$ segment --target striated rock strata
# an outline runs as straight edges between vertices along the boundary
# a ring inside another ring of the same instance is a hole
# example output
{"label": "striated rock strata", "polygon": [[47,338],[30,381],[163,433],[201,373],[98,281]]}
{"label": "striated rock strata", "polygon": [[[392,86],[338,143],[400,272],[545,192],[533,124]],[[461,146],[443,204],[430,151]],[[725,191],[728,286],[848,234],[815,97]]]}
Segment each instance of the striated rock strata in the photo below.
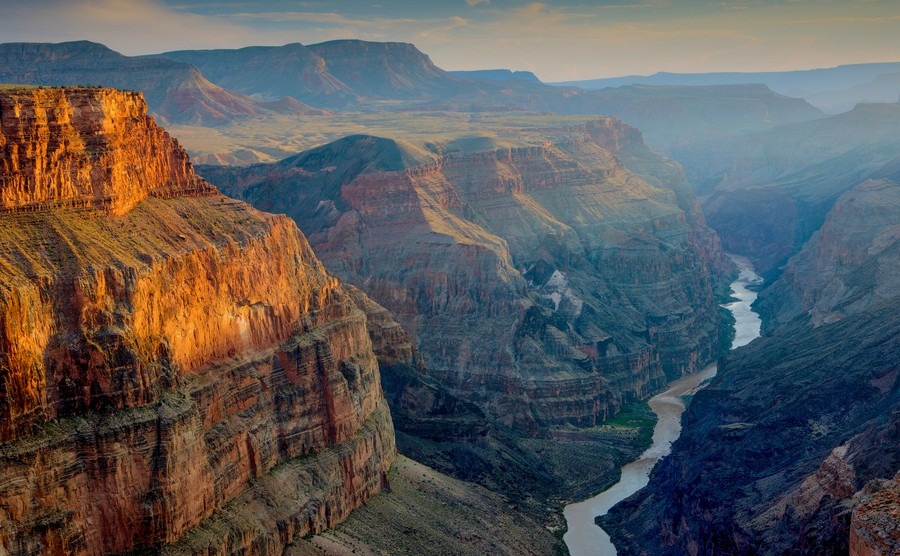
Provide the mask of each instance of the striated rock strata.
{"label": "striated rock strata", "polygon": [[791,326],[726,355],[713,382],[694,397],[684,419],[684,431],[670,455],[655,468],[649,486],[614,508],[603,520],[621,554],[671,555],[694,554],[846,554],[851,541],[851,513],[860,500],[856,493],[872,480],[891,478],[900,467],[900,319],[900,298],[896,297],[861,313],[823,327]]}
{"label": "striated rock strata", "polygon": [[294,537],[332,527],[383,486],[395,451],[393,431],[364,314],[338,280],[326,272],[295,225],[285,217],[266,215],[225,197],[194,175],[183,150],[148,118],[139,95],[98,89],[0,91],[3,133],[0,241],[0,553],[107,554],[152,547],[165,553],[280,554]]}
{"label": "striated rock strata", "polygon": [[766,327],[771,330],[784,325],[798,316],[817,326],[861,312],[880,301],[900,295],[900,183],[889,178],[866,180],[839,197],[822,226],[787,264],[780,278],[760,295],[757,307],[767,319]]}
{"label": "striated rock strata", "polygon": [[148,195],[160,197],[213,191],[211,186],[193,174],[185,151],[147,115],[145,103],[140,93],[100,89],[28,89],[12,90],[0,97],[0,180],[0,209],[34,210],[43,205],[95,206],[107,208],[114,214],[123,214]]}
{"label": "striated rock strata", "polygon": [[353,136],[271,165],[203,170],[209,178],[228,193],[263,209],[288,213],[303,228],[320,257],[339,277],[356,285],[390,311],[415,339],[429,373],[454,396],[473,403],[498,422],[531,432],[566,423],[591,426],[617,410],[625,398],[642,398],[671,378],[697,369],[718,354],[718,308],[714,300],[711,267],[718,263],[719,251],[678,168],[647,150],[637,131],[611,118],[568,129],[548,130],[545,145],[441,156],[404,143],[367,136]]}
{"label": "striated rock strata", "polygon": [[720,362],[718,375],[707,388],[695,396],[686,414],[683,434],[668,457],[655,470],[648,487],[615,508],[605,520],[622,554],[846,554],[850,549],[861,554],[890,554],[896,539],[896,486],[891,480],[900,468],[900,292],[897,288],[899,207],[896,164],[884,167],[881,178],[863,182],[840,197],[822,227],[787,265],[781,277],[761,293],[759,304],[768,320],[769,335],[730,353]]}

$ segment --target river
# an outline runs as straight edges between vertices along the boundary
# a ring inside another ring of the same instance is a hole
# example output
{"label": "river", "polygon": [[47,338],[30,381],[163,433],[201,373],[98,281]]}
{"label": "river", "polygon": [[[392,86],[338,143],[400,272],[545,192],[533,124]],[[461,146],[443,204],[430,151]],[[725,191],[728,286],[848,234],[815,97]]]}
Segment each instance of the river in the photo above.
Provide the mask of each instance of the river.
{"label": "river", "polygon": [[[564,540],[572,556],[616,556],[616,550],[607,533],[595,523],[595,518],[606,514],[614,505],[630,496],[648,484],[650,472],[657,462],[670,453],[672,444],[681,434],[681,416],[685,409],[682,397],[694,393],[717,373],[717,365],[713,363],[700,371],[670,383],[668,389],[650,399],[648,403],[658,419],[654,429],[651,446],[636,460],[622,467],[620,480],[610,488],[587,500],[567,505],[564,510],[568,528]],[[738,300],[725,305],[735,317],[735,336],[731,349],[745,345],[760,335],[761,318],[750,308],[757,296],[756,292],[749,290],[746,286],[762,284],[762,279],[754,271],[752,264],[746,258],[735,255],[729,255],[741,271],[738,277],[731,285],[732,296]]]}

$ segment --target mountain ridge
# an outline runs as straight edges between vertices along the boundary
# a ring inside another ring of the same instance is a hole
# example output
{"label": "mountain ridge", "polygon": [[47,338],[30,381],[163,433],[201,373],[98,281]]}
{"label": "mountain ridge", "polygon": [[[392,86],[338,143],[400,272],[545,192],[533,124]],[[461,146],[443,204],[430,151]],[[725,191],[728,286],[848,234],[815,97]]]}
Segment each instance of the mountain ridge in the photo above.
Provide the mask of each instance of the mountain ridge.
{"label": "mountain ridge", "polygon": [[310,114],[322,112],[303,105],[267,105],[248,97],[220,87],[207,80],[198,69],[190,65],[159,57],[126,57],[101,44],[88,41],[73,41],[62,43],[0,43],[0,82],[53,86],[96,85],[142,91],[152,111],[166,121],[217,126],[235,118],[250,118],[270,113]]}

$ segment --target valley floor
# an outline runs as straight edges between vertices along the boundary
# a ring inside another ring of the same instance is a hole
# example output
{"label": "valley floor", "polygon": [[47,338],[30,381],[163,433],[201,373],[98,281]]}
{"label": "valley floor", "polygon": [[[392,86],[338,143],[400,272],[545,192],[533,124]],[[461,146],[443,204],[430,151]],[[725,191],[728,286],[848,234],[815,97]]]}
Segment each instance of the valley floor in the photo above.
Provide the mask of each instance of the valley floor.
{"label": "valley floor", "polygon": [[314,537],[296,541],[286,553],[290,556],[349,555],[485,555],[565,554],[562,541],[546,528],[519,511],[513,502],[480,486],[454,479],[403,456],[398,456],[389,474],[390,490],[372,498],[335,529]]}

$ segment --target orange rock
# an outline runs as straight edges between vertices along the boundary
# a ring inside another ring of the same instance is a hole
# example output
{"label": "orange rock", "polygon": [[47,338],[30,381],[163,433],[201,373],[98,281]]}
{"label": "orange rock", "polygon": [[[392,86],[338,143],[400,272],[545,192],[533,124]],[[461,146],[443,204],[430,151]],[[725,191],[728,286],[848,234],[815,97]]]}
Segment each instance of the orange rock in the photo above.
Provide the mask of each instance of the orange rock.
{"label": "orange rock", "polygon": [[141,93],[103,89],[27,88],[4,91],[0,95],[0,207],[7,209],[27,209],[43,204],[104,207],[114,214],[123,214],[148,195],[166,196],[177,193],[213,191],[212,187],[194,175],[186,153],[174,140],[147,115],[147,108]]}
{"label": "orange rock", "polygon": [[[395,452],[393,431],[364,314],[336,278],[327,273],[292,220],[263,213],[224,197],[194,175],[179,145],[146,116],[141,95],[96,89],[0,92],[4,135],[0,166],[6,171],[0,195],[7,207],[0,217],[0,553],[106,554],[177,543],[191,551],[279,554],[293,537],[333,526],[383,486]],[[57,138],[65,125],[72,137],[91,138],[111,147],[104,155],[88,155]],[[6,106],[25,114],[40,112],[44,115],[16,124]],[[102,172],[111,166],[130,169],[122,174]]]}

